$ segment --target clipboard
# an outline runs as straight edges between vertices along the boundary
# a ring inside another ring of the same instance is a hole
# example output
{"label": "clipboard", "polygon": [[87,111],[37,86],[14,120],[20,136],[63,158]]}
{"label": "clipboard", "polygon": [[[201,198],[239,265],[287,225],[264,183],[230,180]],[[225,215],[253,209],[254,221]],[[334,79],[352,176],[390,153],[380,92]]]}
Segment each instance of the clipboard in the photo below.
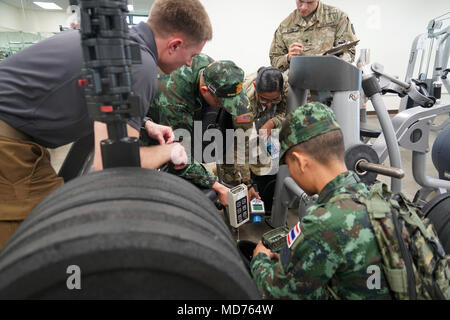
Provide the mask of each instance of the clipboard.
{"label": "clipboard", "polygon": [[359,43],[360,40],[356,40],[356,41],[347,42],[345,43],[332,48],[326,51],[323,55],[331,54],[336,55],[341,53],[355,46]]}

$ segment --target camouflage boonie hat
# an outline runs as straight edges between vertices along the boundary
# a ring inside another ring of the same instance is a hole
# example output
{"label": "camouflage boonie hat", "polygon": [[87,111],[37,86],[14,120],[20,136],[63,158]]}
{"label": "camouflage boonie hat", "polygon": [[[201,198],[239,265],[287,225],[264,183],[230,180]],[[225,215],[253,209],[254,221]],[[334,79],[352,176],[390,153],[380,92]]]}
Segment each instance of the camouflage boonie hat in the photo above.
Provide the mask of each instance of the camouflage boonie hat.
{"label": "camouflage boonie hat", "polygon": [[215,96],[219,98],[225,110],[231,114],[236,116],[250,112],[249,111],[248,107],[249,105],[249,101],[245,93],[242,89],[242,86],[244,78],[244,71],[240,68],[236,66],[234,62],[230,61],[215,61],[205,68],[203,74],[204,81],[210,92]]}
{"label": "camouflage boonie hat", "polygon": [[[280,164],[285,164],[285,154],[287,150],[296,145],[307,141],[317,136],[331,131],[340,129],[332,109],[323,104],[318,102],[312,102],[298,108],[286,117],[279,135],[281,148],[280,157]],[[322,146],[316,146],[319,148]]]}

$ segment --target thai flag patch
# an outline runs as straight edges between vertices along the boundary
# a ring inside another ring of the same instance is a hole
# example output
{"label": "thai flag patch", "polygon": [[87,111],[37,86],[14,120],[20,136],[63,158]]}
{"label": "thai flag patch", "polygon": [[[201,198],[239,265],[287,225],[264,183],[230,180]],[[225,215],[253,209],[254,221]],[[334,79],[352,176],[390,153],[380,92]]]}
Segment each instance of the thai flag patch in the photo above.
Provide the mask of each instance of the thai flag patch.
{"label": "thai flag patch", "polygon": [[300,224],[300,222],[298,222],[295,227],[291,229],[287,236],[287,244],[289,248],[293,245],[294,242],[298,237],[301,233]]}

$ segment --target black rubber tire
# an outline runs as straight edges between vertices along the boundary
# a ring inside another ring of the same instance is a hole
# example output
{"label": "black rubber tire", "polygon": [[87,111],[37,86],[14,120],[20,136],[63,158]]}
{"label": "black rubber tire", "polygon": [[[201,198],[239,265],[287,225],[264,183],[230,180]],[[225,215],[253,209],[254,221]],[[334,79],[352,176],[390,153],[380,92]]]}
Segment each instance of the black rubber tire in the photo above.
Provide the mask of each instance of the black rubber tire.
{"label": "black rubber tire", "polygon": [[[127,299],[131,298],[144,299],[248,299],[257,297],[252,290],[252,282],[241,262],[224,247],[210,242],[210,239],[199,233],[167,223],[129,223],[125,225],[122,221],[107,221],[67,229],[53,233],[27,245],[19,251],[13,251],[0,262],[2,273],[0,277],[0,299],[40,299],[44,298],[57,299]],[[82,290],[68,290],[66,284],[67,276],[66,271],[71,264],[79,266],[82,273]],[[139,281],[132,281],[137,274]],[[159,278],[162,274],[167,276]]]}
{"label": "black rubber tire", "polygon": [[444,248],[446,254],[450,254],[450,193],[446,193],[438,196],[434,198],[423,207],[422,211],[426,217],[430,219],[436,230],[440,241]]}
{"label": "black rubber tire", "polygon": [[[127,187],[131,185],[133,189],[144,190],[144,199],[163,199],[166,203],[178,206],[182,208],[191,208],[193,212],[200,209],[203,217],[215,222],[220,221],[219,215],[211,215],[210,217],[204,212],[212,212],[216,210],[214,204],[210,201],[205,199],[204,193],[193,185],[188,183],[185,188],[179,189],[180,181],[186,183],[184,180],[172,175],[151,170],[142,169],[139,171],[140,177],[135,175],[135,168],[114,168],[92,173],[82,177],[82,180],[77,179],[73,180],[56,190],[43,200],[30,214],[19,227],[18,233],[25,229],[30,225],[34,225],[40,221],[47,218],[63,209],[68,209],[72,206],[89,201],[89,193],[97,194],[105,190],[110,190],[114,188],[120,188],[129,195],[130,199],[142,199],[142,196],[138,196],[134,191],[127,192]],[[94,201],[101,200],[94,195]],[[195,205],[195,211],[191,207]],[[197,208],[200,203],[201,208]],[[112,197],[111,193],[108,197]]]}
{"label": "black rubber tire", "polygon": [[[182,198],[167,191],[152,189],[148,187],[145,189],[141,187],[135,188],[128,186],[126,187],[114,187],[93,192],[82,193],[70,198],[65,198],[63,195],[61,200],[53,204],[53,206],[47,206],[37,212],[39,213],[31,215],[24,221],[24,225],[20,228],[10,240],[10,243],[16,239],[16,234],[25,233],[28,229],[38,227],[42,221],[46,221],[55,216],[61,215],[62,212],[88,204],[101,202],[106,203],[119,200],[124,201],[153,201],[164,204],[187,211],[186,215],[199,217],[216,229],[216,233],[228,236],[229,232],[226,227],[220,219],[216,209],[208,211],[198,205],[209,200],[206,197],[201,201],[197,203]],[[215,211],[215,217],[210,213]]]}
{"label": "black rubber tire", "polygon": [[[19,229],[0,254],[0,299],[255,299],[260,298],[255,285],[250,277],[231,236],[212,203],[188,182],[168,174],[137,168],[119,168],[78,178],[60,188],[33,211],[24,227]],[[65,272],[70,265],[80,266],[82,274],[82,290],[69,290],[65,284],[69,275]],[[126,180],[126,187],[119,187]],[[163,189],[172,189],[171,194]],[[72,193],[76,196],[68,198]]]}
{"label": "black rubber tire", "polygon": [[[190,183],[189,188],[180,192],[176,187],[180,181],[185,181],[174,175],[164,174],[162,176],[160,171],[141,169],[141,177],[137,177],[133,174],[136,168],[113,168],[104,170],[98,172],[94,172],[84,176],[85,180],[83,180],[84,186],[80,189],[80,183],[74,183],[70,182],[65,185],[63,189],[59,188],[43,200],[36,208],[37,209],[48,205],[52,205],[52,202],[58,202],[61,195],[69,195],[72,197],[79,193],[84,193],[90,190],[97,191],[107,187],[121,186],[122,187],[130,185],[138,188],[140,187],[145,188],[149,187],[172,192],[171,193],[183,196],[188,199],[197,200],[204,200],[204,193]],[[204,204],[209,209],[215,208],[212,201]],[[125,174],[129,171],[129,175]]]}
{"label": "black rubber tire", "polygon": [[[208,236],[222,242],[226,246],[230,248],[234,246],[234,242],[230,240],[229,232],[223,231],[215,225],[190,212],[175,206],[168,205],[164,203],[152,202],[151,207],[152,213],[148,214],[149,200],[138,200],[120,199],[120,196],[112,200],[104,199],[101,201],[92,201],[92,197],[90,194],[90,201],[86,201],[86,204],[79,205],[62,211],[38,222],[21,231],[16,233],[14,237],[10,239],[7,246],[2,250],[2,254],[6,254],[11,251],[21,250],[21,247],[31,242],[38,240],[42,237],[55,231],[61,230],[75,226],[84,225],[110,219],[125,221],[129,219],[137,221],[169,221],[174,224],[179,224]],[[114,206],[119,206],[123,208],[119,211],[113,212]],[[107,192],[112,192],[117,191],[117,188]],[[92,208],[93,204],[95,207],[95,213]],[[134,211],[128,210],[133,207]]]}

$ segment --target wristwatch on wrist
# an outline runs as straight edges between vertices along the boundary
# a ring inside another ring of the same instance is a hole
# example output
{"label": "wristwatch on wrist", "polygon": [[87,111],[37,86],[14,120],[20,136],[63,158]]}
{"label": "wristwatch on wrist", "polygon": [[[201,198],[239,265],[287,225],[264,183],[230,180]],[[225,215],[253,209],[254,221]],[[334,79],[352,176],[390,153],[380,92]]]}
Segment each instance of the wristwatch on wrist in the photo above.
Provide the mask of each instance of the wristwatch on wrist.
{"label": "wristwatch on wrist", "polygon": [[252,179],[249,180],[244,182],[243,183],[248,187],[246,188],[251,189],[253,186],[254,188],[254,183]]}
{"label": "wristwatch on wrist", "polygon": [[145,125],[147,121],[151,121],[153,120],[149,117],[145,116],[142,121],[142,127],[146,128],[145,127]]}

